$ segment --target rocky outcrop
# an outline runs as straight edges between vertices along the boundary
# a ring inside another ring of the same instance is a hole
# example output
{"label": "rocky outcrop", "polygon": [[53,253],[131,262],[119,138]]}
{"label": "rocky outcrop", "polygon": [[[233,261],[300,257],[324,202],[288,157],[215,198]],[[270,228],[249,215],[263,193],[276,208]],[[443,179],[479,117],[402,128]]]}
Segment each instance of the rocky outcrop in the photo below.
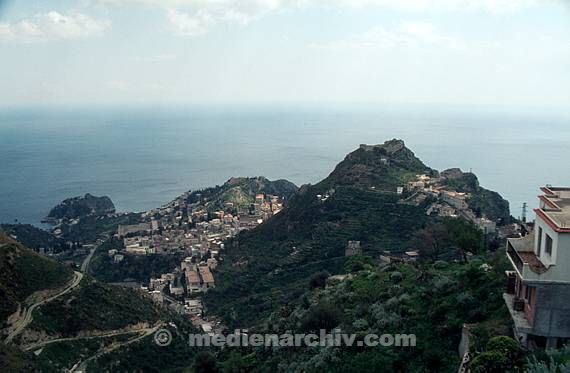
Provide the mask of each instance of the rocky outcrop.
{"label": "rocky outcrop", "polygon": [[67,199],[61,202],[50,211],[45,220],[47,222],[52,222],[67,219],[76,219],[88,216],[99,216],[109,214],[115,212],[115,207],[110,198],[106,196],[98,197],[88,193],[81,197],[76,197]]}

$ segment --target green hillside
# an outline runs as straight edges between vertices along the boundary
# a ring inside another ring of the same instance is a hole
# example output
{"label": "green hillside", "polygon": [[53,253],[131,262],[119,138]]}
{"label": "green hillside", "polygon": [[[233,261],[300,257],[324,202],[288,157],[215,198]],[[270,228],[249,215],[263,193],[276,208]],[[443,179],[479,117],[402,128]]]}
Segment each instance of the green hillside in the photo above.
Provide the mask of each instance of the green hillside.
{"label": "green hillside", "polygon": [[0,319],[3,326],[8,316],[17,310],[17,304],[22,302],[36,291],[57,288],[62,286],[68,282],[72,276],[72,270],[50,259],[41,256],[30,250],[25,248],[20,244],[0,232],[0,297],[2,301],[0,304]]}
{"label": "green hillside", "polygon": [[[113,344],[127,341],[138,336],[137,332],[126,333],[125,329],[138,324],[141,329],[145,324],[149,328],[158,323],[174,321],[182,327],[188,322],[169,313],[166,309],[158,307],[151,301],[134,290],[101,283],[90,277],[84,277],[75,288],[68,288],[67,292],[62,291],[72,278],[72,270],[61,264],[41,256],[0,232],[0,277],[1,313],[3,328],[7,326],[6,321],[8,316],[17,310],[17,305],[35,292],[58,288],[58,292],[53,292],[48,296],[36,296],[26,304],[26,308],[31,309],[31,304],[35,305],[30,320],[11,341],[6,340],[0,343],[0,372],[56,372],[68,369],[81,359],[86,359],[97,354],[99,350]],[[27,346],[60,338],[68,338],[48,345],[41,349],[26,350]],[[141,340],[138,344],[152,344],[152,337]],[[112,332],[109,337],[98,337],[99,333]],[[8,336],[7,329],[2,330],[4,336]],[[145,349],[144,345],[137,348]]]}
{"label": "green hillside", "polygon": [[83,280],[80,286],[73,291],[42,307],[34,313],[34,320],[30,327],[34,330],[42,330],[50,334],[67,337],[76,335],[80,332],[112,330],[119,329],[138,323],[145,322],[152,324],[159,320],[160,314],[151,301],[143,298],[132,290],[101,283],[89,278]]}
{"label": "green hillside", "polygon": [[286,180],[279,180],[271,181],[264,177],[239,177],[230,179],[221,186],[207,188],[190,193],[187,199],[189,203],[201,202],[207,205],[209,210],[222,209],[228,204],[232,204],[236,208],[246,208],[254,202],[256,194],[261,193],[270,195],[274,195],[288,199],[295,194],[298,189],[296,185]]}
{"label": "green hillside", "polygon": [[327,178],[315,185],[303,186],[291,200],[286,209],[253,231],[243,233],[227,246],[224,258],[225,264],[217,272],[217,288],[207,294],[207,300],[213,311],[226,317],[231,325],[249,326],[257,322],[277,305],[296,300],[304,291],[308,278],[318,271],[325,270],[331,273],[341,273],[345,262],[344,251],[349,240],[360,240],[365,255],[377,255],[387,250],[397,253],[408,250],[413,245],[414,233],[425,226],[430,219],[425,215],[425,205],[417,206],[402,203],[395,189],[420,173],[435,173],[425,165],[399,140],[391,140],[382,145],[371,147],[363,146],[348,155]]}
{"label": "green hillside", "polygon": [[[312,290],[308,285],[300,301],[282,305],[271,314],[256,331],[263,334],[302,333],[318,333],[320,329],[340,329],[345,333],[355,334],[361,342],[366,334],[415,334],[416,347],[379,346],[369,347],[312,348],[308,347],[275,349],[263,348],[246,348],[230,351],[220,351],[219,359],[240,366],[247,365],[255,372],[273,371],[312,372],[322,371],[331,372],[455,372],[459,364],[458,347],[463,323],[480,323],[474,330],[473,350],[477,350],[493,335],[509,334],[510,318],[501,296],[505,270],[509,266],[501,253],[496,255],[484,255],[468,264],[437,263],[418,266],[408,264],[374,265],[369,257],[354,257],[346,268],[349,276],[343,279],[329,279],[326,286],[318,286]],[[484,263],[491,265],[492,271],[486,271],[480,266]]]}

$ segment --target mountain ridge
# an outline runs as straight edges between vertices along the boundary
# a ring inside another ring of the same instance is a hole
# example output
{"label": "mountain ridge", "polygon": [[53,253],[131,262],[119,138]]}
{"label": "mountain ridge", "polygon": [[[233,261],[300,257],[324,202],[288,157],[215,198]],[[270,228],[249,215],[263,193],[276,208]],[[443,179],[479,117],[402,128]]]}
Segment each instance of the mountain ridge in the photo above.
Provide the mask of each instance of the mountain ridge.
{"label": "mountain ridge", "polygon": [[[304,185],[290,200],[288,205],[283,211],[252,231],[242,233],[227,246],[225,264],[218,270],[219,286],[205,297],[210,301],[213,311],[230,317],[230,324],[238,322],[239,327],[258,319],[272,309],[276,303],[293,301],[304,292],[302,286],[313,273],[324,270],[334,274],[343,272],[347,241],[359,241],[364,255],[380,256],[385,251],[400,254],[415,247],[415,233],[439,220],[426,215],[425,211],[430,202],[429,198],[415,205],[403,203],[397,190],[421,174],[439,177],[439,172],[428,167],[407,148],[402,140],[394,139],[379,145],[363,145],[346,156],[325,179],[314,185]],[[217,299],[224,299],[223,304]]]}

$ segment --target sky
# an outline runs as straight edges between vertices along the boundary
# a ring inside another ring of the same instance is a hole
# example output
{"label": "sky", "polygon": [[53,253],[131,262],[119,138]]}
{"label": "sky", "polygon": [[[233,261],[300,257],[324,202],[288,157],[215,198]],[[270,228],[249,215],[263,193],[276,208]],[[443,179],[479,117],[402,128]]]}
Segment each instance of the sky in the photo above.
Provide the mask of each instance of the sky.
{"label": "sky", "polygon": [[419,104],[487,107],[534,108],[563,112],[570,109],[570,0],[73,0],[12,1],[0,0],[0,106],[36,105],[189,104],[220,105],[272,104],[395,105]]}

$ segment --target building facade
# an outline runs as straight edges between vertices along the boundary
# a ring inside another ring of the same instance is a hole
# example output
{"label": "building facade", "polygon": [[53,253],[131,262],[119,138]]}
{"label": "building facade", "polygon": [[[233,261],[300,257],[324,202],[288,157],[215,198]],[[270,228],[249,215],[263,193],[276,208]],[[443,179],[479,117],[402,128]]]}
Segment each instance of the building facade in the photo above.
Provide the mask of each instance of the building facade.
{"label": "building facade", "polygon": [[507,275],[509,280],[507,292],[504,297],[512,317],[516,336],[527,347],[556,348],[570,341],[570,188],[552,187],[544,187],[539,198],[539,208],[535,209],[536,219],[534,231],[521,238],[507,239],[507,256],[513,268]]}

